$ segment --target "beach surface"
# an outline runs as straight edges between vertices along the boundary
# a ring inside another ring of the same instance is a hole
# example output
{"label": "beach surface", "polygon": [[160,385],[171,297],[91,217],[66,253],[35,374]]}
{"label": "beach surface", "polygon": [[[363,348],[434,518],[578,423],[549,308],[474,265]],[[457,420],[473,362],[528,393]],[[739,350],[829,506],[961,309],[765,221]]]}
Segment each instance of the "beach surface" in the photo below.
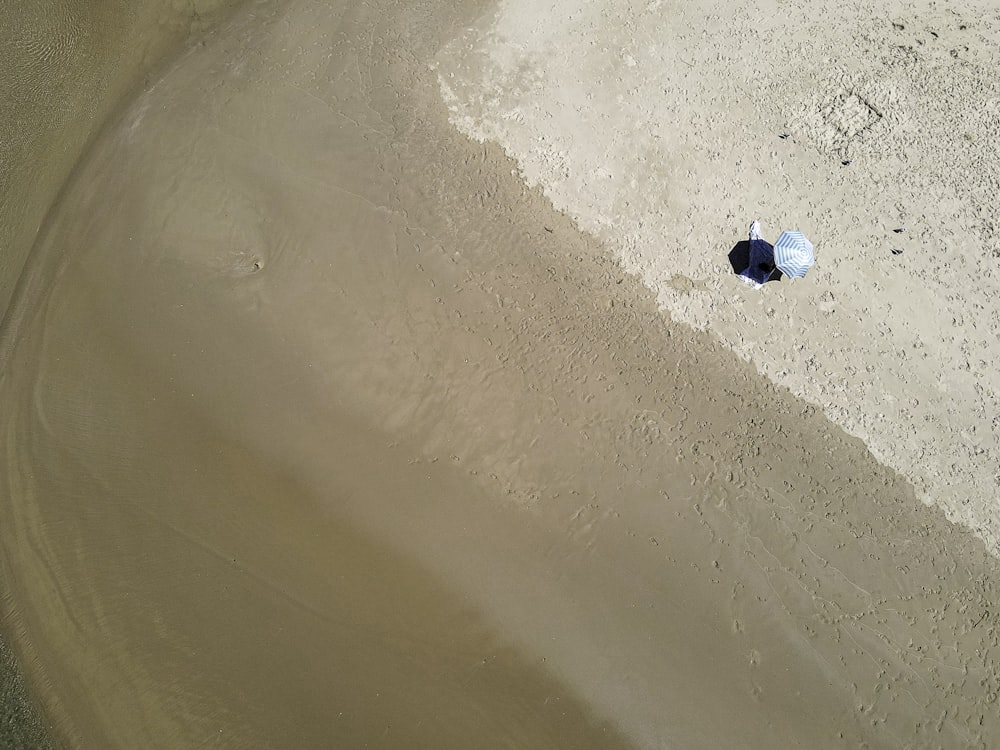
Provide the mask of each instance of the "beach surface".
{"label": "beach surface", "polygon": [[[763,61],[798,4],[710,11],[705,3],[611,4],[247,2],[187,42],[100,126],[35,235],[15,223],[3,231],[33,237],[0,333],[3,458],[0,534],[3,626],[32,693],[61,745],[77,748],[470,748],[814,748],[993,747],[1000,741],[998,572],[987,479],[995,426],[972,416],[997,394],[991,372],[942,369],[955,341],[992,362],[988,270],[962,213],[937,233],[943,197],[910,214],[881,218],[887,180],[914,196],[920,169],[882,173],[893,114],[839,142],[800,100],[825,93],[808,74],[850,40],[859,50],[940,20],[823,3],[831,33],[796,36],[784,68]],[[819,262],[806,279],[750,290],[733,277],[725,257],[757,212],[769,229],[793,222],[816,240]],[[963,432],[979,436],[977,463],[956,451],[951,495],[892,452],[890,424],[933,466]],[[947,156],[946,124],[925,112],[908,157],[932,167]],[[920,255],[934,237],[952,237],[957,267],[935,271]],[[939,319],[941,299],[968,316],[921,336],[923,357],[905,336]],[[946,282],[974,262],[984,278],[969,296]],[[988,88],[976,74],[961,78],[949,52],[929,74]],[[894,397],[874,421],[858,379]],[[992,39],[989,14],[947,33]],[[875,235],[905,222],[898,257]],[[974,179],[947,182],[961,213]],[[966,64],[989,66],[988,50],[968,42]],[[913,41],[916,86],[931,46]],[[970,114],[963,126],[977,138],[993,125]],[[858,73],[871,59],[856,53],[840,64]],[[954,397],[928,396],[934,382],[946,382]],[[856,379],[833,367],[872,367]],[[979,174],[998,169],[981,150]],[[898,83],[898,102],[918,94]]]}
{"label": "beach surface", "polygon": [[[441,56],[440,81],[457,126],[473,138],[497,142],[516,160],[525,179],[611,248],[627,270],[640,276],[673,319],[712,333],[757,369],[863,440],[878,459],[908,477],[924,501],[936,504],[1000,552],[1000,342],[1000,203],[1000,15],[994,2],[933,2],[619,2],[502,0],[496,13],[451,43]],[[819,262],[803,281],[769,284],[760,294],[738,282],[726,256],[757,217],[773,243],[783,229],[800,229],[816,243]]]}

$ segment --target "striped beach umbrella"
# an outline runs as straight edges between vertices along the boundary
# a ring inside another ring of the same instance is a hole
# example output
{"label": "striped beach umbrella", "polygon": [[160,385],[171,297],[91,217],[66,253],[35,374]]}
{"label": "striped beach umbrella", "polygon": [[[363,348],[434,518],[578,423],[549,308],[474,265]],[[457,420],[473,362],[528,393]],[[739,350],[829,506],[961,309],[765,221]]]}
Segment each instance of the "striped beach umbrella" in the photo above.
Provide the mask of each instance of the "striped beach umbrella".
{"label": "striped beach umbrella", "polygon": [[784,231],[774,246],[774,264],[786,276],[796,278],[804,277],[815,260],[813,244],[799,231]]}

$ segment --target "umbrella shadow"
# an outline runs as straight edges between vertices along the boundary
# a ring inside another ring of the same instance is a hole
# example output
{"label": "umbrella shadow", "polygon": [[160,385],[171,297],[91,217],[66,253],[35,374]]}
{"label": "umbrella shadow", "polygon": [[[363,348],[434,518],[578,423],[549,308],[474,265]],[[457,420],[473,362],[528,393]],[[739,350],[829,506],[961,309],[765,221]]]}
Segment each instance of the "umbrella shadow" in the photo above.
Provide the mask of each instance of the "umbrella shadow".
{"label": "umbrella shadow", "polygon": [[759,256],[753,259],[757,262],[751,269],[751,242],[747,240],[737,242],[728,255],[734,274],[745,276],[752,279],[758,283],[763,283],[780,280],[783,275],[773,264],[773,255],[769,260]]}
{"label": "umbrella shadow", "polygon": [[750,242],[746,240],[742,240],[736,244],[730,252],[728,256],[730,262],[734,273],[739,274],[743,271],[748,268],[750,257]]}

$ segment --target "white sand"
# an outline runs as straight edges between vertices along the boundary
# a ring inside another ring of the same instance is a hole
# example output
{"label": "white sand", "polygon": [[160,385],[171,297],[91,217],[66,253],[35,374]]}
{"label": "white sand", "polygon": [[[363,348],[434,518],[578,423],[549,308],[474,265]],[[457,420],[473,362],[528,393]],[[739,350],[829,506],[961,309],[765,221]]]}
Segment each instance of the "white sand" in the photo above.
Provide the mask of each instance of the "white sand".
{"label": "white sand", "polygon": [[[913,481],[919,494],[980,535],[995,553],[1000,547],[998,512],[1000,409],[1000,273],[1000,206],[995,199],[1000,185],[1000,19],[995,2],[940,3],[656,2],[503,0],[497,14],[453,43],[437,61],[441,86],[459,129],[476,139],[496,141],[517,160],[528,183],[541,186],[556,206],[613,248],[627,269],[641,276],[673,318],[710,331],[772,379],[818,407],[847,431],[863,439],[875,456]],[[801,228],[817,245],[818,263],[804,281],[773,283],[757,293],[733,277],[726,255],[757,216],[772,242],[783,229]]]}

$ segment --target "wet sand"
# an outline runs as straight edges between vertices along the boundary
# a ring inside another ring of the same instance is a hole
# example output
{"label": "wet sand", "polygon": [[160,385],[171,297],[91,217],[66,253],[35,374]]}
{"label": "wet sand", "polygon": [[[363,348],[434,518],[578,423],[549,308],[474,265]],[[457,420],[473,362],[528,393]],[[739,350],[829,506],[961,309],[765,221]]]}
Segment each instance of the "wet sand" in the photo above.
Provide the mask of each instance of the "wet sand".
{"label": "wet sand", "polygon": [[432,68],[441,48],[490,9],[441,3],[324,5],[293,0],[284,4],[248,3],[154,81],[100,134],[46,223],[0,341],[4,447],[3,614],[35,694],[68,747],[146,747],[991,747],[997,739],[997,562],[974,535],[919,502],[912,487],[816,410],[770,383],[715,339],[662,315],[651,292],[521,178],[500,147],[472,142],[451,127]]}

